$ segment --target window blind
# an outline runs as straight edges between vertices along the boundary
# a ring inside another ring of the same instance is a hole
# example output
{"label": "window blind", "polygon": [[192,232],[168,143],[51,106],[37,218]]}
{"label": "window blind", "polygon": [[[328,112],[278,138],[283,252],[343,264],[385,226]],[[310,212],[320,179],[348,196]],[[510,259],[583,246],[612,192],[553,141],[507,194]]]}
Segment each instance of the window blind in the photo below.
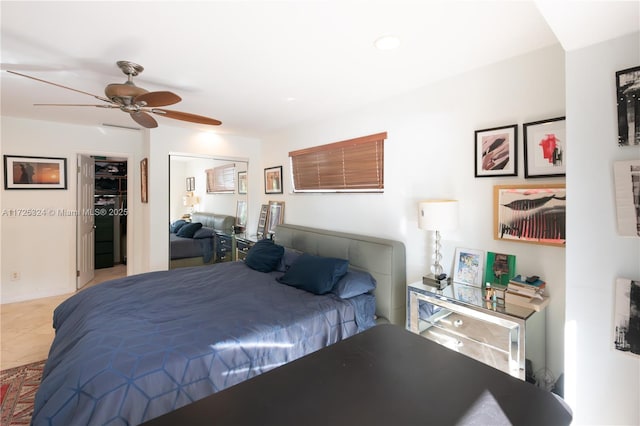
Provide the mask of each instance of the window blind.
{"label": "window blind", "polygon": [[207,192],[212,193],[235,192],[235,164],[226,164],[228,165],[221,166],[206,170],[207,176]]}
{"label": "window blind", "polygon": [[289,152],[293,182],[294,192],[384,192],[384,141],[387,136],[386,132],[376,134],[310,148]]}

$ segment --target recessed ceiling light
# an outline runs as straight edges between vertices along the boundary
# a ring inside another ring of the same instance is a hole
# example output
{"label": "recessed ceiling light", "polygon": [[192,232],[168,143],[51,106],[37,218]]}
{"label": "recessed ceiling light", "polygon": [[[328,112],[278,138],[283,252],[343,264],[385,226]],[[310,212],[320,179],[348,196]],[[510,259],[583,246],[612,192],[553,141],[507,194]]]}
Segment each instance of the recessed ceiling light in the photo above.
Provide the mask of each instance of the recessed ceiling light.
{"label": "recessed ceiling light", "polygon": [[380,50],[391,50],[397,48],[400,44],[400,40],[397,36],[391,35],[385,35],[376,39],[374,43],[375,47]]}

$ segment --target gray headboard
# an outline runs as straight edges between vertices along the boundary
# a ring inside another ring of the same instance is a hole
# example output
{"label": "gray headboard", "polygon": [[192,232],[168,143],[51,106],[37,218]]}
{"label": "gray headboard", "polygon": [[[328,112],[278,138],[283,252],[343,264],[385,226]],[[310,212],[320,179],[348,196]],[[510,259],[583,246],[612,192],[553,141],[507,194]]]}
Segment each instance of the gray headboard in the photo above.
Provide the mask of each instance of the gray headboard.
{"label": "gray headboard", "polygon": [[199,222],[203,224],[203,226],[209,228],[229,234],[233,234],[233,227],[235,223],[235,217],[231,216],[204,212],[194,212],[191,216],[192,222]]}
{"label": "gray headboard", "polygon": [[275,238],[277,244],[315,255],[341,258],[349,260],[350,266],[357,269],[368,271],[377,280],[377,286],[375,291],[376,301],[376,313],[380,322],[388,321],[394,324],[405,326],[406,320],[406,270],[405,247],[402,242],[373,237],[306,227],[288,224],[281,224],[276,227]]}

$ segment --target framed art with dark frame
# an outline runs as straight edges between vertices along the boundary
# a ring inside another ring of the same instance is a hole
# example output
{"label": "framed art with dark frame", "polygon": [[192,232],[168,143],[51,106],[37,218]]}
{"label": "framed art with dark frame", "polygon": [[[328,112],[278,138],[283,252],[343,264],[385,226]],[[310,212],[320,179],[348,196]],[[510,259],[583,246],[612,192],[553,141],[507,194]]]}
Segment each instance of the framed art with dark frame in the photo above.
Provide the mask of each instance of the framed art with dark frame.
{"label": "framed art with dark frame", "polygon": [[638,66],[616,72],[616,87],[618,122],[618,145],[622,147],[629,146],[636,146],[640,145],[640,66]]}
{"label": "framed art with dark frame", "polygon": [[517,176],[517,124],[480,130],[475,130],[475,177]]}
{"label": "framed art with dark frame", "polygon": [[554,246],[564,247],[566,243],[566,193],[565,184],[543,184],[539,185],[494,185],[494,239]]}
{"label": "framed art with dark frame", "polygon": [[525,178],[562,177],[566,176],[566,167],[565,163],[566,159],[566,121],[564,116],[534,122],[524,123],[523,127],[524,139],[524,150]]}
{"label": "framed art with dark frame", "polygon": [[195,190],[195,177],[187,177],[186,180],[186,191],[191,192]]}
{"label": "framed art with dark frame", "polygon": [[141,187],[141,203],[148,203],[148,159],[144,158],[140,163]]}
{"label": "framed art with dark frame", "polygon": [[4,155],[4,188],[8,190],[31,189],[67,189],[67,158]]}
{"label": "framed art with dark frame", "polygon": [[283,193],[282,182],[282,166],[275,166],[277,167],[264,168],[265,194],[279,194]]}
{"label": "framed art with dark frame", "polygon": [[484,264],[484,252],[480,250],[461,248],[456,248],[454,261],[453,280],[454,283],[470,285],[476,287],[482,287]]}

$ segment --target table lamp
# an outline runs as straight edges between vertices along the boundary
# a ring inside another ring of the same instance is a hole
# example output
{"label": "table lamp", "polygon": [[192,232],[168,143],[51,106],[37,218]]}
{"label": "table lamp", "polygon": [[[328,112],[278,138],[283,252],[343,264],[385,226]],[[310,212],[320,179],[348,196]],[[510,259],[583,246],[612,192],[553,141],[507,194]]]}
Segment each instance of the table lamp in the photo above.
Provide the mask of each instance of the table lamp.
{"label": "table lamp", "polygon": [[440,262],[442,260],[440,238],[440,231],[456,230],[458,223],[458,200],[439,200],[427,200],[419,202],[419,228],[424,230],[435,231],[434,248],[433,263],[431,267],[431,271],[436,278],[443,273],[443,268]]}

